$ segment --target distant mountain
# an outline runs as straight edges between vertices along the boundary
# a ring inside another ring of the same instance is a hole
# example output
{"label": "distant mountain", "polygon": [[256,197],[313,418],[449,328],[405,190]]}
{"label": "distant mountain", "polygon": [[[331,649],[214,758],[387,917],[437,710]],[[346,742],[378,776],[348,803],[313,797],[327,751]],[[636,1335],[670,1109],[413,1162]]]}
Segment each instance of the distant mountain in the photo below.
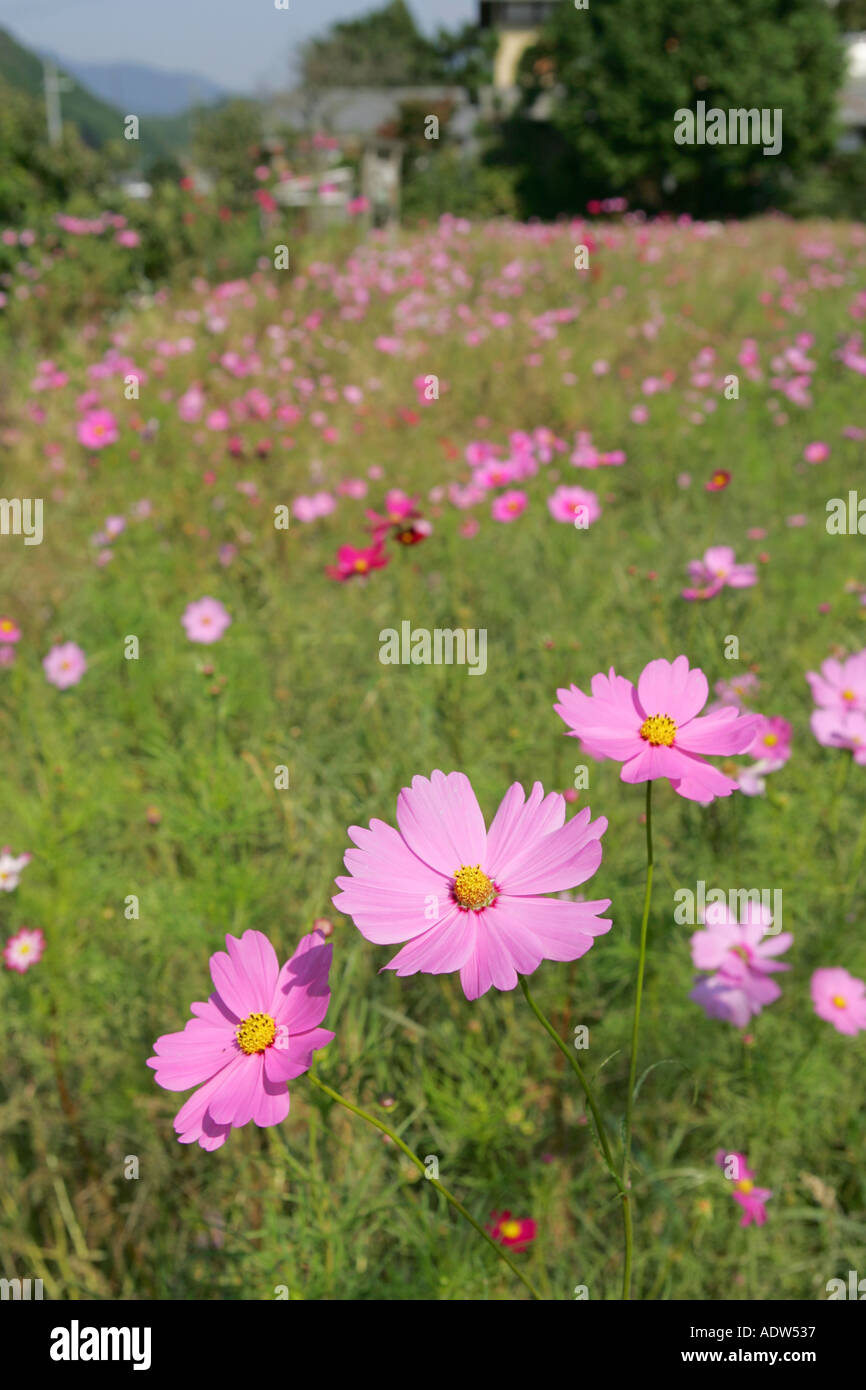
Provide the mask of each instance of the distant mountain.
{"label": "distant mountain", "polygon": [[54,54],[46,54],[65,72],[70,73],[97,97],[127,114],[163,116],[176,116],[194,106],[207,105],[223,99],[229,94],[209,78],[188,72],[168,71],[143,64],[115,62],[98,63],[60,57]]}
{"label": "distant mountain", "polygon": [[[77,126],[85,143],[97,148],[107,140],[121,138],[123,129],[122,114],[105,102],[94,96],[79,82],[72,81],[70,89],[62,94],[62,117]],[[17,42],[8,31],[0,28],[0,80],[40,101],[43,99],[43,65],[40,57]]]}

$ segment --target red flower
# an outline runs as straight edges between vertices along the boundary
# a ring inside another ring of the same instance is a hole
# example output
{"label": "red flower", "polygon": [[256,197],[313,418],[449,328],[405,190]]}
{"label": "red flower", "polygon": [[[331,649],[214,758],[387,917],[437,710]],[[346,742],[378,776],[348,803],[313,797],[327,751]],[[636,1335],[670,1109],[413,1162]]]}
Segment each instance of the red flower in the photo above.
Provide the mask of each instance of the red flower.
{"label": "red flower", "polygon": [[523,1250],[535,1239],[537,1228],[536,1222],[529,1218],[520,1219],[512,1217],[510,1210],[499,1213],[495,1212],[491,1213],[491,1224],[487,1228],[493,1239],[506,1246],[515,1250]]}
{"label": "red flower", "polygon": [[709,491],[718,491],[723,490],[727,487],[731,480],[731,475],[728,471],[719,469],[714,472],[709,480],[705,485],[705,489]]}
{"label": "red flower", "polygon": [[370,570],[386,566],[389,562],[389,557],[385,555],[381,547],[381,541],[377,539],[372,547],[357,549],[348,545],[340,547],[337,553],[337,566],[326,566],[326,574],[342,583],[351,579],[366,576]]}

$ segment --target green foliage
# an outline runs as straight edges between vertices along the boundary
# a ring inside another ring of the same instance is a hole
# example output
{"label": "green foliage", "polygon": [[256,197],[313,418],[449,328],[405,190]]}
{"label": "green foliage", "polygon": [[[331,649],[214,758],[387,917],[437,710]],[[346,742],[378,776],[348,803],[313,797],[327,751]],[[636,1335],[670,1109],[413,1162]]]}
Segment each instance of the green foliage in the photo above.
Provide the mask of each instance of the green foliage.
{"label": "green foliage", "polygon": [[[564,179],[555,167],[546,201],[559,201],[558,212],[580,209],[589,197],[624,196],[645,209],[686,208],[694,214],[747,213],[788,204],[797,180],[833,151],[837,94],[843,68],[839,34],[824,0],[735,0],[718,7],[701,0],[607,0],[579,12],[564,3],[555,10],[536,45],[523,56],[520,72],[526,108],[541,95],[552,100],[551,124],[571,156],[571,176]],[[781,153],[766,157],[760,144],[679,145],[674,142],[675,111],[695,108],[699,99],[709,108],[782,110],[783,142]]]}
{"label": "green foliage", "polygon": [[206,117],[198,121],[194,133],[192,154],[193,162],[212,176],[218,183],[224,196],[234,203],[242,199],[246,202],[257,183],[253,171],[260,154],[263,130],[261,109],[257,103],[239,97],[209,111]]}
{"label": "green foliage", "polygon": [[[112,141],[123,141],[124,116],[131,113],[124,113],[93,95],[75,79],[60,72],[65,79],[66,88],[61,94],[61,112],[68,139],[70,125],[84,143],[95,150]],[[40,57],[17,42],[8,32],[0,28],[0,81],[29,97],[41,114],[43,138],[45,130],[43,63]],[[123,142],[127,147],[126,158],[140,157],[146,160],[162,153],[169,141],[162,136],[157,118],[142,119],[140,138],[137,142]]]}
{"label": "green foliage", "polygon": [[435,44],[420,33],[405,0],[390,0],[383,7],[357,19],[336,23],[323,37],[310,39],[303,47],[301,55],[301,76],[304,85],[312,88],[350,86],[405,86],[442,81],[443,68]]}

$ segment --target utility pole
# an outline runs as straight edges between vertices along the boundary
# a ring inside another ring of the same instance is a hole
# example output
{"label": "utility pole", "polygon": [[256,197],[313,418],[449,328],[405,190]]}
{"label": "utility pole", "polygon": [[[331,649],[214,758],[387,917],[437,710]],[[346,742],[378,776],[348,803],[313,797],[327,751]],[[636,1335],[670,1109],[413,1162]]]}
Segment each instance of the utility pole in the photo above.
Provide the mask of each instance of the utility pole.
{"label": "utility pole", "polygon": [[73,84],[66,78],[59,76],[55,64],[48,60],[43,60],[43,78],[49,143],[56,147],[62,140],[62,123],[60,99],[61,92],[70,90]]}

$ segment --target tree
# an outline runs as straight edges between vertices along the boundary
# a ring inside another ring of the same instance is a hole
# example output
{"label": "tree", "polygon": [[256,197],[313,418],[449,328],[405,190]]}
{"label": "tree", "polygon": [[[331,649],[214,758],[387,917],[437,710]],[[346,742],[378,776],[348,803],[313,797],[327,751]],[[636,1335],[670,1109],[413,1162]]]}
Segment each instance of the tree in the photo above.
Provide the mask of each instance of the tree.
{"label": "tree", "polygon": [[[683,207],[696,214],[747,213],[771,206],[783,207],[799,177],[831,152],[843,59],[838,29],[824,0],[730,0],[722,7],[703,0],[605,0],[582,11],[562,3],[547,22],[536,45],[524,54],[519,74],[524,93],[522,111],[505,131],[499,159],[524,165],[524,187],[538,203],[547,200],[546,213],[582,210],[588,197],[624,196],[648,210]],[[764,138],[755,143],[675,143],[676,112],[696,109],[699,101],[706,109],[781,111],[782,147],[778,154],[764,155]],[[532,154],[531,126],[536,125],[536,144],[550,153],[550,179],[545,189],[539,188],[539,161]],[[551,103],[548,126],[528,120],[529,110],[541,95]]]}
{"label": "tree", "polygon": [[300,57],[301,85],[308,88],[367,86],[408,86],[442,81],[443,66],[434,43],[421,35],[404,0],[390,0],[385,6],[358,19],[336,23],[323,37],[311,39],[302,48]]}
{"label": "tree", "polygon": [[200,110],[193,138],[192,150],[194,162],[230,191],[232,198],[245,202],[256,185],[254,169],[260,158],[262,135],[262,111],[258,103],[238,97],[218,106]]}

